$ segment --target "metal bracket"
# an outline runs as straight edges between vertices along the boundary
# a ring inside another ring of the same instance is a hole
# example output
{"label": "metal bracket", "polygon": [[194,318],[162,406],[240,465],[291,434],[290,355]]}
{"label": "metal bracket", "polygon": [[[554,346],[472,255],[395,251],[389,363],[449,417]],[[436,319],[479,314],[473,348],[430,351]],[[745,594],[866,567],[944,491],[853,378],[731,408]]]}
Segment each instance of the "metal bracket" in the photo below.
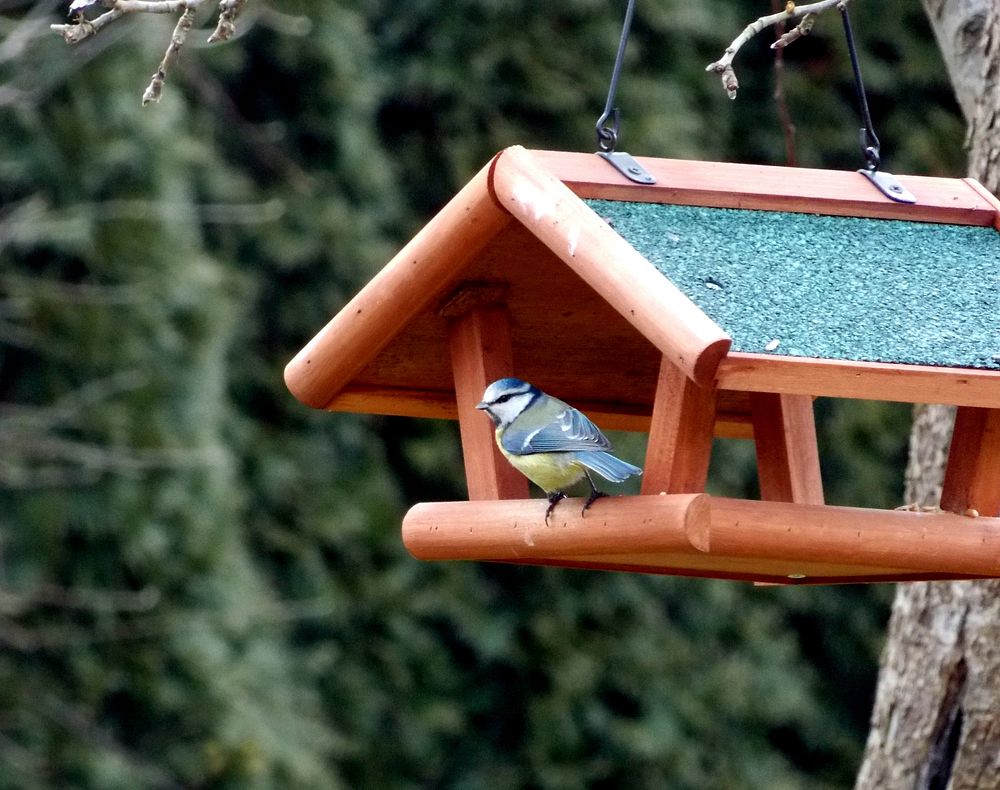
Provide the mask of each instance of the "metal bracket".
{"label": "metal bracket", "polygon": [[656,184],[656,179],[626,152],[606,151],[599,151],[595,154],[604,159],[620,173],[633,182],[646,185]]}
{"label": "metal bracket", "polygon": [[874,184],[884,195],[895,201],[910,204],[916,203],[915,196],[902,186],[892,174],[882,171],[870,169],[859,169],[858,171]]}

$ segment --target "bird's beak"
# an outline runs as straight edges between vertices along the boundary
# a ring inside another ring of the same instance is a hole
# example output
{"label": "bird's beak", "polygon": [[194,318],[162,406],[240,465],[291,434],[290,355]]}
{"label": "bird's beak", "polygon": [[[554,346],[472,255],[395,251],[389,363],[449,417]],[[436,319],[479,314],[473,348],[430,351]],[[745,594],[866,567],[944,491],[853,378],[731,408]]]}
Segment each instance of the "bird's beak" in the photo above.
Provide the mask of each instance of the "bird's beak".
{"label": "bird's beak", "polygon": [[477,404],[475,408],[479,410],[484,410],[488,409],[489,404],[485,402],[481,402]]}

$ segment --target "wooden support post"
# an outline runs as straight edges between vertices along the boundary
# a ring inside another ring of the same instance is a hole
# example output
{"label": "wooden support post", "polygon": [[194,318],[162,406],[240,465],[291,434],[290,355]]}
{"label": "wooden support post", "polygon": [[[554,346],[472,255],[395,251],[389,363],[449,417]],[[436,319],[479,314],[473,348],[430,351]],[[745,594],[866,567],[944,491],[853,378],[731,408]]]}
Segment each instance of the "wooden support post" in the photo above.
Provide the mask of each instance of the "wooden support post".
{"label": "wooden support post", "polygon": [[812,399],[810,395],[785,395],[773,393],[750,393],[751,416],[755,441],[761,499],[768,501],[791,502],[806,504],[823,504],[824,500]]}
{"label": "wooden support post", "polygon": [[664,357],[661,363],[650,428],[642,489],[642,494],[675,494],[704,492],[713,440],[717,390],[714,385],[700,387],[668,358]]}
{"label": "wooden support post", "polygon": [[487,416],[475,409],[487,385],[498,378],[512,375],[513,367],[509,315],[503,304],[476,304],[449,323],[449,339],[468,492],[470,500],[522,499],[528,497],[528,481],[509,464],[496,447],[493,424]]}
{"label": "wooden support post", "polygon": [[980,516],[1000,516],[1000,409],[969,407],[958,407],[941,498],[941,506],[943,510],[961,514],[971,509],[977,511]]}

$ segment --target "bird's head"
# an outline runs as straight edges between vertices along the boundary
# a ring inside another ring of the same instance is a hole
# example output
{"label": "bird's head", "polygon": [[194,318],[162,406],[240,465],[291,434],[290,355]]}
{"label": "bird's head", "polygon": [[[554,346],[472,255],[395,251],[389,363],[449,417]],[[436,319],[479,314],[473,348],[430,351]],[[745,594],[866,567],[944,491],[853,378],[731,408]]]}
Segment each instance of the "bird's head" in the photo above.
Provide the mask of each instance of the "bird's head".
{"label": "bird's head", "polygon": [[486,388],[481,402],[476,405],[477,409],[484,410],[498,427],[506,427],[515,419],[537,398],[542,394],[540,390],[528,383],[516,378],[503,378],[492,383]]}

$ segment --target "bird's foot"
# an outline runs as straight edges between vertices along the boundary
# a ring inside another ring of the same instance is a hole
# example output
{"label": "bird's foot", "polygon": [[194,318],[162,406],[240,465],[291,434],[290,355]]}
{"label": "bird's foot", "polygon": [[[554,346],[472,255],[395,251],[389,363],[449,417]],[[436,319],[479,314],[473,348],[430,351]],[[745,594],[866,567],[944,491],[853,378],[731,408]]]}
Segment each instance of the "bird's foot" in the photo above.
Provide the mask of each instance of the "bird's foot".
{"label": "bird's foot", "polygon": [[549,524],[549,518],[557,503],[567,497],[562,491],[555,491],[557,492],[548,493],[547,498],[549,503],[545,515],[545,523],[547,527]]}
{"label": "bird's foot", "polygon": [[595,489],[587,498],[581,510],[581,517],[584,517],[586,512],[596,500],[609,496],[608,494]]}

